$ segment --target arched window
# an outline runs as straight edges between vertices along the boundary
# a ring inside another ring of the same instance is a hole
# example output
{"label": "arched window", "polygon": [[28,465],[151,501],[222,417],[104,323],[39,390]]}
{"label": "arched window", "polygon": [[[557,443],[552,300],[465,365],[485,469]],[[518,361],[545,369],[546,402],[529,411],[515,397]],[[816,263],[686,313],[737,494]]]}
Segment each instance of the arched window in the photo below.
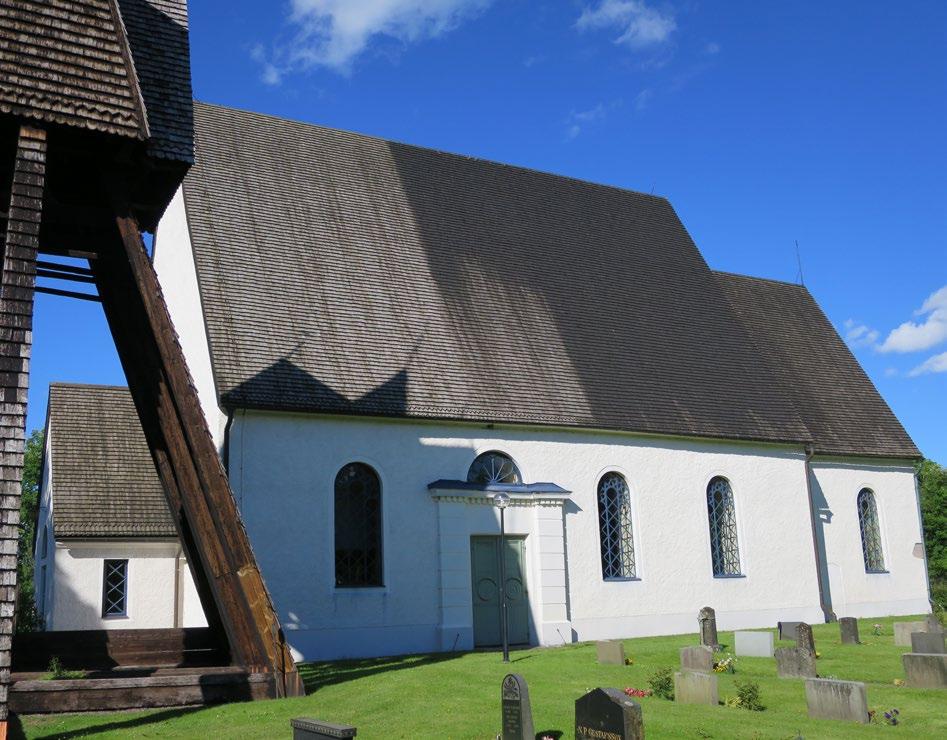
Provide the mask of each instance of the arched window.
{"label": "arched window", "polygon": [[512,484],[518,484],[522,483],[520,471],[511,457],[501,452],[495,451],[489,451],[478,455],[470,466],[467,477],[467,482],[482,484],[495,484],[499,483]]}
{"label": "arched window", "polygon": [[361,463],[349,463],[338,472],[335,482],[335,566],[337,587],[353,587],[382,586],[382,531],[381,488],[379,479],[373,468]]}
{"label": "arched window", "polygon": [[873,492],[866,487],[859,492],[857,499],[857,506],[862,545],[864,564],[867,572],[885,572],[885,567],[876,505]]}
{"label": "arched window", "polygon": [[709,482],[707,490],[707,500],[713,572],[714,576],[732,576],[741,574],[738,538],[733,494],[729,481],[722,477],[715,477]]}
{"label": "arched window", "polygon": [[636,578],[635,556],[633,539],[630,494],[626,481],[619,473],[611,472],[602,477],[598,485],[598,504],[602,573],[604,580]]}

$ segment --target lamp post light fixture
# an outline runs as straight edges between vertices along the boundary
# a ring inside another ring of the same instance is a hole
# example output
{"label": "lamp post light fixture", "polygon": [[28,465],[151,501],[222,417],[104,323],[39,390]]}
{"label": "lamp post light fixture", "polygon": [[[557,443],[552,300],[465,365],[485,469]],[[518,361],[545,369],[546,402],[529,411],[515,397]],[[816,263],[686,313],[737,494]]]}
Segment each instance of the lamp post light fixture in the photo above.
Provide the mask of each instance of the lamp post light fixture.
{"label": "lamp post light fixture", "polygon": [[501,626],[503,653],[503,663],[509,663],[507,597],[506,593],[505,540],[505,510],[510,502],[510,495],[501,492],[496,494],[493,498],[494,505],[500,510],[500,552],[499,556],[500,566],[500,587],[499,591],[501,602]]}

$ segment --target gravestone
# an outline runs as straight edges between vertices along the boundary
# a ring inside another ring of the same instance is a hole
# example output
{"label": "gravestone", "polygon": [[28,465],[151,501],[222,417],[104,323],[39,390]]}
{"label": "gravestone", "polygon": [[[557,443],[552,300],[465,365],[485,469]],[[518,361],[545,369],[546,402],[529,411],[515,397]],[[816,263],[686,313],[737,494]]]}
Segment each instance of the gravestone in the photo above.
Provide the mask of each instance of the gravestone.
{"label": "gravestone", "polygon": [[700,610],[698,618],[700,633],[700,644],[709,647],[714,650],[719,649],[715,612],[713,608],[706,606]]}
{"label": "gravestone", "polygon": [[712,649],[703,645],[699,646],[691,646],[680,648],[680,665],[682,670],[687,671],[695,671],[708,673],[713,672],[714,658],[714,653]]}
{"label": "gravestone", "polygon": [[778,639],[783,640],[796,640],[796,631],[800,622],[796,621],[792,621],[784,622],[780,621],[777,625],[778,629]]}
{"label": "gravestone", "polygon": [[945,647],[945,634],[941,632],[930,632],[926,633],[912,633],[911,638],[911,652],[923,654],[944,654],[947,650]]}
{"label": "gravestone", "polygon": [[857,619],[850,617],[844,617],[839,620],[840,628],[841,644],[860,644]]}
{"label": "gravestone", "polygon": [[609,641],[602,641],[596,642],[596,648],[597,660],[599,664],[621,665],[625,665],[625,657],[622,642],[617,640],[611,640]]}
{"label": "gravestone", "polygon": [[502,740],[535,740],[535,731],[533,726],[528,688],[525,680],[520,674],[507,674],[503,680],[501,687],[501,698]]}
{"label": "gravestone", "polygon": [[675,702],[687,704],[706,704],[714,706],[719,705],[718,679],[716,675],[697,672],[678,672],[674,673]]}
{"label": "gravestone", "polygon": [[817,677],[815,655],[807,650],[795,648],[776,648],[775,655],[778,678],[813,678]]}
{"label": "gravestone", "polygon": [[575,740],[641,740],[645,737],[641,706],[621,691],[613,688],[596,688],[575,701]]}
{"label": "gravestone", "polygon": [[941,632],[941,633],[945,632],[945,629],[939,618],[935,614],[931,613],[925,619],[927,626],[927,632],[932,633]]}
{"label": "gravestone", "polygon": [[764,632],[758,631],[735,631],[734,636],[735,653],[737,656],[756,657],[773,657],[774,653],[774,634],[768,631]]}
{"label": "gravestone", "polygon": [[809,716],[813,718],[842,720],[866,724],[869,720],[866,685],[860,682],[834,680],[830,679],[808,678],[805,683],[805,690]]}
{"label": "gravestone", "polygon": [[917,632],[929,632],[929,625],[927,621],[912,621],[910,622],[895,622],[893,626],[894,628],[894,644],[900,646],[911,646],[911,634]]}
{"label": "gravestone", "polygon": [[343,738],[354,738],[358,732],[354,726],[336,724],[309,718],[296,718],[291,720],[291,726],[293,730],[293,740],[322,740]]}
{"label": "gravestone", "polygon": [[816,650],[811,626],[807,623],[802,622],[797,626],[796,637],[796,647],[809,651],[815,656]]}
{"label": "gravestone", "polygon": [[901,656],[906,678],[906,683],[909,687],[947,689],[947,654],[928,654],[906,653]]}

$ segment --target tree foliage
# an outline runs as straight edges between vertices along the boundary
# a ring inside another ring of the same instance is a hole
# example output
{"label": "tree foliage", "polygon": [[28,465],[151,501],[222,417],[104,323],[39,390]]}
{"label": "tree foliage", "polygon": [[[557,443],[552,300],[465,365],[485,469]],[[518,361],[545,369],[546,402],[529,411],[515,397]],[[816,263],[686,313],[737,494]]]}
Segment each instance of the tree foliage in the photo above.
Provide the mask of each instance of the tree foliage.
{"label": "tree foliage", "polygon": [[935,601],[943,608],[947,608],[947,470],[931,460],[923,460],[918,466],[917,470],[924,527],[925,546],[931,583]]}
{"label": "tree foliage", "polygon": [[37,429],[32,432],[28,438],[25,446],[20,515],[18,555],[18,594],[16,612],[16,631],[21,632],[29,632],[40,628],[40,617],[35,606],[34,589],[34,555],[36,532],[36,523],[39,504],[41,468],[44,445],[44,431]]}

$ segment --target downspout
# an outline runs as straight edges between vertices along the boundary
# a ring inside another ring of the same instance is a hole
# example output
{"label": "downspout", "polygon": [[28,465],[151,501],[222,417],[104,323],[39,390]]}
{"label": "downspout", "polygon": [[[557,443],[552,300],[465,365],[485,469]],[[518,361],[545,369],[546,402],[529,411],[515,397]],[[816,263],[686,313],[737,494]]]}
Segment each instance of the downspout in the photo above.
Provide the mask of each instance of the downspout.
{"label": "downspout", "polygon": [[812,486],[812,474],[811,462],[814,452],[812,445],[805,445],[805,465],[806,487],[810,513],[810,521],[815,559],[817,582],[819,593],[819,602],[826,624],[835,621],[835,616],[827,602],[822,564],[825,560],[825,555],[822,551],[818,534],[817,515]]}
{"label": "downspout", "polygon": [[234,413],[232,409],[224,409],[227,419],[225,424],[221,454],[222,464],[225,474],[229,478],[230,437],[230,435],[234,417]]}
{"label": "downspout", "polygon": [[177,629],[182,626],[181,589],[181,560],[182,548],[179,544],[175,554],[174,569],[173,612],[173,628]]}

